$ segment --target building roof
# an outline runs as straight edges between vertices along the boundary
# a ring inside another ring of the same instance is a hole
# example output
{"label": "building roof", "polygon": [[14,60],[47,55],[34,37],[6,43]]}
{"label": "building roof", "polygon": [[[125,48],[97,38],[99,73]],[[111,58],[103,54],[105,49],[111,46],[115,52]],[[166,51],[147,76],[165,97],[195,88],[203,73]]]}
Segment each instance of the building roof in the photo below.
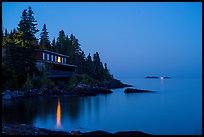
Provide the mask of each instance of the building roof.
{"label": "building roof", "polygon": [[55,52],[47,50],[38,50],[40,49],[37,50],[35,51],[39,51],[53,54],[65,57],[70,57],[66,55],[65,55]]}

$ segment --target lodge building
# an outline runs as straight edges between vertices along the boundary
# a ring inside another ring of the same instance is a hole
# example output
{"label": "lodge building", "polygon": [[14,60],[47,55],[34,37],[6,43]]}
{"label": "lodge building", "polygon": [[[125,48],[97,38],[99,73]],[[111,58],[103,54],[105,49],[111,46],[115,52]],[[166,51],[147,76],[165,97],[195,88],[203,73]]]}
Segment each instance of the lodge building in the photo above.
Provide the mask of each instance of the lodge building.
{"label": "lodge building", "polygon": [[[69,56],[68,56],[54,52],[46,50],[36,50],[36,61],[37,59],[36,65],[39,70],[41,70],[45,69],[48,74],[48,77],[54,78],[58,78],[71,77],[76,68],[76,65],[74,65],[68,64],[68,62]],[[51,69],[47,69],[46,64],[48,65],[52,65]]]}

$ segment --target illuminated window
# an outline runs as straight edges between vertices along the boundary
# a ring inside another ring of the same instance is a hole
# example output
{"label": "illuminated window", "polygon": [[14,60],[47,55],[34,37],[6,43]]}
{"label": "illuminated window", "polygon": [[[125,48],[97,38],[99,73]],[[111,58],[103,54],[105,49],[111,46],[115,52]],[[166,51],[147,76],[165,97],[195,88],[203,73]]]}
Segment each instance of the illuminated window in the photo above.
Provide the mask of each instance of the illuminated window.
{"label": "illuminated window", "polygon": [[55,62],[57,62],[57,56],[55,56]]}
{"label": "illuminated window", "polygon": [[62,63],[64,63],[64,58],[62,56]]}
{"label": "illuminated window", "polygon": [[58,63],[61,63],[61,59],[59,55],[58,58]]}

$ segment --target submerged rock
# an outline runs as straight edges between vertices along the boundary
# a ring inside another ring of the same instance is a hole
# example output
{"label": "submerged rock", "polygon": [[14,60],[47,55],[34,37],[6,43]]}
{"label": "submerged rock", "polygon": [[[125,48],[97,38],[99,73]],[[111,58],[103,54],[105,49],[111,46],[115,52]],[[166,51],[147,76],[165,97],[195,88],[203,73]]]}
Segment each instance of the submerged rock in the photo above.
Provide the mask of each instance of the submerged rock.
{"label": "submerged rock", "polygon": [[154,92],[156,91],[144,90],[131,88],[128,88],[123,91],[126,93],[141,93],[150,92]]}

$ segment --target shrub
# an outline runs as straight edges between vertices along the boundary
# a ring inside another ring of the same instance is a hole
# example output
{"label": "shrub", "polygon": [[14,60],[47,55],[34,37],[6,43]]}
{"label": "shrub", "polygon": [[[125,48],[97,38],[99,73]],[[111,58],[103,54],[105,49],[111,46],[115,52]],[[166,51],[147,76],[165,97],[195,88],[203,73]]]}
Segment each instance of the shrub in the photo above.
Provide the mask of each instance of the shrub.
{"label": "shrub", "polygon": [[27,91],[33,88],[32,80],[29,73],[28,75],[27,73],[27,78],[24,84],[23,89],[25,91]]}

